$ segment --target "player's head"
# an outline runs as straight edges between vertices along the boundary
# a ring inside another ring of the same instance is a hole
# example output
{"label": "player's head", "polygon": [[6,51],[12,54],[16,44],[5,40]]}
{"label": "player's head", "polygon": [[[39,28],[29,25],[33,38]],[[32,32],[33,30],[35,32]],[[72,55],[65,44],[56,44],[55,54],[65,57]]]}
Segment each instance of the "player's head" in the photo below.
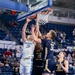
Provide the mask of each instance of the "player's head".
{"label": "player's head", "polygon": [[33,39],[32,35],[28,35],[27,38],[27,40],[33,41]]}
{"label": "player's head", "polygon": [[37,51],[41,51],[42,49],[42,48],[41,44],[37,43],[36,42],[35,50]]}
{"label": "player's head", "polygon": [[47,34],[46,37],[51,39],[55,39],[56,35],[56,32],[54,30],[50,30]]}
{"label": "player's head", "polygon": [[59,51],[58,58],[65,58],[66,54],[65,52],[61,51],[60,53]]}

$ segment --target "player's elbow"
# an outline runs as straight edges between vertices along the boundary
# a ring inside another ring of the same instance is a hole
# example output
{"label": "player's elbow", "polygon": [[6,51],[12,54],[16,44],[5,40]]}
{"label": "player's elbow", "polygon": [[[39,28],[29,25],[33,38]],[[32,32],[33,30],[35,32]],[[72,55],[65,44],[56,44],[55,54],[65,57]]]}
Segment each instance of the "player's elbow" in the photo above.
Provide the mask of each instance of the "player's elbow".
{"label": "player's elbow", "polygon": [[68,73],[68,70],[65,70],[66,73]]}
{"label": "player's elbow", "polygon": [[68,73],[68,68],[65,68],[64,72],[65,70],[65,73]]}

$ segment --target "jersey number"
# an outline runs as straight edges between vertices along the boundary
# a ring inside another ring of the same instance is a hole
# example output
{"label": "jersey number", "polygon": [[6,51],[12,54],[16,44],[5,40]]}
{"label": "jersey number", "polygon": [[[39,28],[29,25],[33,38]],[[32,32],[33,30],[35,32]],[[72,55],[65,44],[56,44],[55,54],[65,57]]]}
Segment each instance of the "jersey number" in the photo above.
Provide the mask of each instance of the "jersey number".
{"label": "jersey number", "polygon": [[29,48],[30,47],[29,43],[27,46],[26,44],[26,48]]}

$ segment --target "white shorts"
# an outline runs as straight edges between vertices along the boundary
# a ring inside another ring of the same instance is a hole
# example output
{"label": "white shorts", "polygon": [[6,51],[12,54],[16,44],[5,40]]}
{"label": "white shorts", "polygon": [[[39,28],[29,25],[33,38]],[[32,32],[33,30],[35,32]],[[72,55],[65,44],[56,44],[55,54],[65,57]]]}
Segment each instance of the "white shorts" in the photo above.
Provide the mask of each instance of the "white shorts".
{"label": "white shorts", "polygon": [[24,59],[22,58],[20,62],[20,75],[24,75],[29,74],[31,75],[32,71],[32,66],[33,62],[32,59]]}

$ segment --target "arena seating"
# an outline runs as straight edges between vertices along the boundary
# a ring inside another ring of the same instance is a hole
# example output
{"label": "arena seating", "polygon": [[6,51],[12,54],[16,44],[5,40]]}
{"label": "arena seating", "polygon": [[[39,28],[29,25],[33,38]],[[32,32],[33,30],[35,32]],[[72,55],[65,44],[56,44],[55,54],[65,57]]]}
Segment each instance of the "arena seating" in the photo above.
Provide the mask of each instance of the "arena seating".
{"label": "arena seating", "polygon": [[[72,47],[73,45],[73,39],[74,41],[72,33],[74,28],[75,28],[75,26],[71,25],[73,26],[69,25],[67,25],[57,24],[47,23],[46,25],[42,25],[42,26],[47,32],[52,29],[55,30],[59,30],[61,32],[65,32],[66,34],[66,44],[67,46],[69,42]],[[60,38],[56,39],[59,40],[59,39]]]}
{"label": "arena seating", "polygon": [[[14,69],[16,68],[10,65],[12,64],[9,62],[8,62],[9,64],[9,66],[5,66],[6,63],[6,61],[8,61],[8,56],[5,57],[5,63],[1,62],[4,61],[2,58],[4,54],[7,49],[4,49],[0,48],[0,75],[13,75],[15,71]],[[12,49],[9,50],[13,53],[15,51]],[[4,66],[1,66],[1,63],[5,64],[4,65]],[[16,60],[17,62],[17,57]],[[15,58],[15,57],[14,56],[14,58]],[[15,63],[15,62],[14,61],[14,63]]]}
{"label": "arena seating", "polygon": [[4,30],[0,30],[0,40],[3,40],[6,36],[6,34]]}
{"label": "arena seating", "polygon": [[11,73],[9,72],[13,72],[13,69],[11,68],[0,68],[0,71],[4,73],[6,72]]}
{"label": "arena seating", "polygon": [[47,23],[47,24],[42,26],[48,31],[51,29],[55,30],[59,30],[65,32],[66,33],[68,37],[72,37],[72,32],[75,27],[75,26],[67,25],[62,24],[64,25],[61,24],[58,24]]}

